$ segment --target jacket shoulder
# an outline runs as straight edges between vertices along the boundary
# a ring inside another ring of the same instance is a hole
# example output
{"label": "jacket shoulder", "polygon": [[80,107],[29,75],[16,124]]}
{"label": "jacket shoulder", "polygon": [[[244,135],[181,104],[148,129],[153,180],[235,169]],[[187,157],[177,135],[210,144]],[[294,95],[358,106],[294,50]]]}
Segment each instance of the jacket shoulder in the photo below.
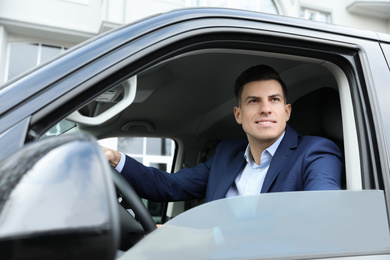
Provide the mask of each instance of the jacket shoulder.
{"label": "jacket shoulder", "polygon": [[225,139],[221,141],[218,145],[218,147],[224,147],[222,148],[233,147],[238,147],[242,148],[243,146],[245,149],[248,144],[248,140],[245,138],[228,138],[230,139]]}
{"label": "jacket shoulder", "polygon": [[248,142],[246,138],[232,138],[230,139],[226,139],[221,141],[218,145],[216,151],[216,155],[225,155],[232,154],[234,155],[241,151],[244,152],[248,144]]}

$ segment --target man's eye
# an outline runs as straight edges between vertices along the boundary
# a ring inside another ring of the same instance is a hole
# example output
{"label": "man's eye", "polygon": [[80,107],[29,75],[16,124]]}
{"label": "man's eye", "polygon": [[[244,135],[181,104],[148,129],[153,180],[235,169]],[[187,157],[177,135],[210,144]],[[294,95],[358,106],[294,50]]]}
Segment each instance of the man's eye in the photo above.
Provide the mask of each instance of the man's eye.
{"label": "man's eye", "polygon": [[272,98],[271,101],[276,102],[280,101],[280,99],[275,97],[276,98]]}
{"label": "man's eye", "polygon": [[249,100],[249,103],[257,103],[257,100],[255,99],[251,99],[253,100]]}

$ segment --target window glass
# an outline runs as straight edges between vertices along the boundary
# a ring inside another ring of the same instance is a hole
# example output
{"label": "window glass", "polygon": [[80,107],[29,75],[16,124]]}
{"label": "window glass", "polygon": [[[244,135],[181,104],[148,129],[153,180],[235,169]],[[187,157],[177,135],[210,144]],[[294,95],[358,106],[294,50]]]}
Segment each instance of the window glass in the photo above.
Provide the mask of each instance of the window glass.
{"label": "window glass", "polygon": [[132,158],[141,163],[143,162],[143,158],[142,157],[132,156]]}
{"label": "window glass", "polygon": [[224,0],[209,0],[208,3],[208,5],[213,6],[224,7],[228,7],[229,5],[228,1],[229,2],[230,1]]}
{"label": "window glass", "polygon": [[228,8],[244,9],[245,10],[258,11],[270,13],[278,14],[278,11],[275,4],[273,0],[193,0],[191,5],[198,6],[223,7]]}
{"label": "window glass", "polygon": [[165,167],[168,166],[164,163],[155,163],[151,162],[149,163],[151,167],[154,167],[159,169],[163,171],[167,171],[168,169]]}
{"label": "window glass", "polygon": [[183,5],[187,3],[189,1],[187,0],[166,0],[163,2],[168,2],[176,4],[182,4]]}
{"label": "window glass", "polygon": [[62,0],[68,2],[73,2],[79,4],[88,4],[89,0]]}
{"label": "window glass", "polygon": [[277,14],[279,13],[277,8],[274,2],[275,1],[268,0],[270,1],[263,1],[261,2],[260,11],[264,11],[264,12]]}
{"label": "window glass", "polygon": [[8,72],[7,79],[11,79],[20,74],[32,68],[37,65],[38,49],[38,45],[36,44],[14,43],[10,45],[9,53]]}
{"label": "window glass", "polygon": [[[388,218],[386,212],[386,204],[383,191],[377,190],[371,190],[359,191],[348,191],[285,192],[251,196],[241,196],[213,201],[194,208],[186,214],[181,214],[169,222],[164,229],[159,230],[158,235],[152,232],[147,243],[140,243],[137,251],[129,250],[126,255],[129,259],[135,259],[138,255],[132,252],[148,252],[151,245],[156,246],[159,255],[149,255],[151,259],[186,259],[182,256],[191,256],[192,259],[348,259],[350,255],[357,255],[356,259],[365,259],[370,253],[369,259],[382,259],[378,254],[388,255],[390,238]],[[169,238],[175,250],[169,250],[161,245],[161,238]]]}
{"label": "window glass", "polygon": [[306,19],[312,20],[314,21],[325,22],[330,23],[331,17],[329,12],[322,11],[313,9],[306,8],[302,8],[301,10],[300,17]]}
{"label": "window glass", "polygon": [[9,80],[38,65],[45,62],[61,53],[65,48],[61,46],[56,46],[44,45],[40,43],[9,43],[9,51],[7,71],[6,76],[6,80]]}
{"label": "window glass", "polygon": [[40,62],[41,63],[43,63],[60,54],[61,52],[61,48],[59,47],[52,46],[46,45],[42,45],[41,49]]}
{"label": "window glass", "polygon": [[150,138],[149,140],[148,138],[146,149],[147,154],[155,155],[159,155],[163,156],[165,155],[170,156],[171,154],[171,142],[168,140],[164,138]]}
{"label": "window glass", "polygon": [[138,155],[142,156],[140,157],[141,159],[143,154],[144,138],[118,138],[117,146],[117,150],[118,150],[124,153],[133,155],[134,156]]}
{"label": "window glass", "polygon": [[43,139],[44,137],[53,136],[57,136],[62,134],[74,128],[76,125],[75,123],[67,120],[62,120],[53,127],[47,132],[43,135]]}

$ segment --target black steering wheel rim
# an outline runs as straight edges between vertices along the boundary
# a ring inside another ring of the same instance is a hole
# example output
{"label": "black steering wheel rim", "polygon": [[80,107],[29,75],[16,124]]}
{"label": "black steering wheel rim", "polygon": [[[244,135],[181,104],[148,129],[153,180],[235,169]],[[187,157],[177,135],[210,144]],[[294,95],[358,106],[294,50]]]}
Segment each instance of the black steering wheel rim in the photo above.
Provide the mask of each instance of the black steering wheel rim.
{"label": "black steering wheel rim", "polygon": [[138,195],[124,177],[117,171],[111,166],[112,171],[113,179],[114,184],[117,190],[121,195],[122,197],[130,207],[139,221],[146,234],[151,232],[157,228],[155,223],[152,217]]}

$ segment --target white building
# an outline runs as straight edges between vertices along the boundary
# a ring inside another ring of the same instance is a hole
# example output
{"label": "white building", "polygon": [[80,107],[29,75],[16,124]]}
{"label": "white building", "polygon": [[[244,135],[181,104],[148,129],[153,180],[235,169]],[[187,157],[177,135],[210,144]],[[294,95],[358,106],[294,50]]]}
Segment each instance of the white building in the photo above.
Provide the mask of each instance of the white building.
{"label": "white building", "polygon": [[[113,28],[155,14],[178,8],[202,6],[228,7],[258,11],[315,20],[365,29],[386,33],[390,33],[390,0],[384,1],[324,0],[0,0],[0,85],[27,70],[57,55],[66,49]],[[162,164],[169,169],[171,164],[166,161],[165,156],[148,152],[148,147],[162,147],[166,140],[161,140],[161,144],[156,145],[156,140],[144,139],[128,140],[132,143],[139,143],[140,150],[128,153],[149,165]],[[168,142],[162,150],[168,150],[163,154],[171,156],[173,152],[173,143]],[[125,139],[120,143],[127,143]],[[157,159],[154,155],[161,156]]]}
{"label": "white building", "polygon": [[321,0],[0,0],[0,85],[20,73],[46,60],[72,46],[108,30],[150,15],[178,8],[200,6],[209,6],[228,7],[253,10],[321,21],[372,30],[384,33],[390,33],[389,19],[390,15],[390,0],[385,1]]}

